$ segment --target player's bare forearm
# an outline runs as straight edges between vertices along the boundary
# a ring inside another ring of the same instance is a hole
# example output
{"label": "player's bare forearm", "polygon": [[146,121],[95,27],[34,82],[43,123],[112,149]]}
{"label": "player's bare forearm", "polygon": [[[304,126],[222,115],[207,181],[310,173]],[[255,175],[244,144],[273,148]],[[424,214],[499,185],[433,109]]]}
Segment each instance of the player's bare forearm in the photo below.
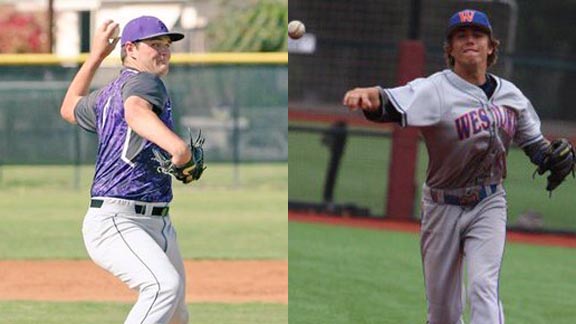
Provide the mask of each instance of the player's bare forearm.
{"label": "player's bare forearm", "polygon": [[118,24],[111,20],[107,20],[96,29],[93,41],[93,48],[88,58],[77,73],[71,83],[63,100],[60,111],[62,118],[70,123],[76,123],[74,115],[74,110],[79,100],[88,94],[90,85],[97,70],[104,59],[111,53],[118,41],[116,38],[111,44],[109,40],[118,30]]}
{"label": "player's bare forearm", "polygon": [[172,163],[177,166],[181,166],[187,163],[191,158],[191,154],[190,149],[187,144],[176,134],[166,126],[154,112],[151,104],[147,101],[137,96],[131,96],[125,100],[125,118],[129,127],[139,135],[159,146],[166,151],[172,156]]}
{"label": "player's bare forearm", "polygon": [[70,85],[63,100],[60,111],[62,118],[70,123],[75,124],[74,109],[80,99],[88,94],[89,88],[94,76],[102,61],[96,58],[90,57],[82,66],[75,76]]}

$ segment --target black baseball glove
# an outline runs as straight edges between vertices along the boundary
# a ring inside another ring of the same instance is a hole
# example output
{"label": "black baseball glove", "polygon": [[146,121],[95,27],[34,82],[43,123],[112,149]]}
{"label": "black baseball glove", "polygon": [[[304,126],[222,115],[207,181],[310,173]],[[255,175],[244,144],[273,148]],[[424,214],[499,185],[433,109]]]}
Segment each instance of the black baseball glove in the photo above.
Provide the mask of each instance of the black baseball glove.
{"label": "black baseball glove", "polygon": [[206,168],[204,164],[204,153],[202,147],[206,139],[201,136],[201,131],[199,132],[198,137],[194,140],[189,129],[190,135],[190,145],[189,145],[192,157],[185,165],[178,167],[171,162],[171,158],[167,156],[159,150],[155,149],[153,150],[154,156],[153,160],[157,161],[159,164],[157,171],[163,173],[172,175],[178,180],[186,184],[199,179]]}
{"label": "black baseball glove", "polygon": [[571,172],[574,178],[574,166],[576,162],[576,157],[573,145],[566,139],[562,138],[552,141],[548,149],[544,152],[543,157],[534,174],[542,175],[548,171],[551,171],[547,178],[547,185],[546,190],[550,192],[550,193],[559,186]]}

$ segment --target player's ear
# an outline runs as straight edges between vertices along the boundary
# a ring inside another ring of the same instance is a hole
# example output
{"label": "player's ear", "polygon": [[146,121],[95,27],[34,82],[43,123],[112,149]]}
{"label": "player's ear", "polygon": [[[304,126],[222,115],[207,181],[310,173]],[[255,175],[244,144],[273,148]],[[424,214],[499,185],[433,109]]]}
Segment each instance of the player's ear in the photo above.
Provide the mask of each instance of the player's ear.
{"label": "player's ear", "polygon": [[445,43],[444,45],[446,53],[450,56],[452,56],[453,47],[452,44],[452,38],[449,38]]}
{"label": "player's ear", "polygon": [[125,49],[127,56],[128,56],[134,59],[135,57],[134,55],[137,47],[135,43],[129,42],[128,41],[125,45]]}
{"label": "player's ear", "polygon": [[498,46],[499,48],[500,42],[499,40],[494,38],[491,36],[490,35],[489,42],[489,55],[496,53]]}

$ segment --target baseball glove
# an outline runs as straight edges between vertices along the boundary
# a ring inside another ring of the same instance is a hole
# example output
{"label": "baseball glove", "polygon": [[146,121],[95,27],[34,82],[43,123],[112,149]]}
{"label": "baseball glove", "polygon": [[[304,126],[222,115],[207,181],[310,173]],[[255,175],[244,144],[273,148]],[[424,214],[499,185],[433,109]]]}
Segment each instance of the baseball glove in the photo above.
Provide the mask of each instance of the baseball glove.
{"label": "baseball glove", "polygon": [[206,168],[204,164],[204,153],[202,147],[206,139],[201,136],[201,130],[198,135],[198,137],[194,140],[189,128],[190,136],[190,143],[189,145],[192,157],[185,165],[178,167],[173,164],[170,157],[166,155],[161,151],[156,149],[153,149],[154,158],[152,159],[159,163],[157,170],[158,172],[172,175],[178,180],[186,184],[199,179]]}
{"label": "baseball glove", "polygon": [[543,157],[534,174],[542,175],[548,171],[551,171],[547,178],[547,185],[546,190],[550,192],[550,193],[559,186],[571,172],[574,178],[574,166],[576,162],[576,157],[573,145],[566,139],[563,138],[552,141],[547,150],[543,153]]}

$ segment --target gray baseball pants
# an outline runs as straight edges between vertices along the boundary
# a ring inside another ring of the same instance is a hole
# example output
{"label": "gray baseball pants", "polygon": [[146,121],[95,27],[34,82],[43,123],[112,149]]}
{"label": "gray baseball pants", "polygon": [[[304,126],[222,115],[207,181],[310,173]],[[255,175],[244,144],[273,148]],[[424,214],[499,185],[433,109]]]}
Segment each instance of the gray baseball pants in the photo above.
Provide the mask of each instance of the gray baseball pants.
{"label": "gray baseball pants", "polygon": [[435,203],[429,195],[424,194],[422,204],[421,249],[428,307],[427,318],[429,324],[456,324],[463,323],[463,306],[465,302],[463,280],[465,263],[467,272],[467,282],[471,324],[504,324],[503,308],[499,298],[499,278],[505,244],[506,231],[507,205],[504,190],[500,187],[497,192],[487,197],[472,207]]}

